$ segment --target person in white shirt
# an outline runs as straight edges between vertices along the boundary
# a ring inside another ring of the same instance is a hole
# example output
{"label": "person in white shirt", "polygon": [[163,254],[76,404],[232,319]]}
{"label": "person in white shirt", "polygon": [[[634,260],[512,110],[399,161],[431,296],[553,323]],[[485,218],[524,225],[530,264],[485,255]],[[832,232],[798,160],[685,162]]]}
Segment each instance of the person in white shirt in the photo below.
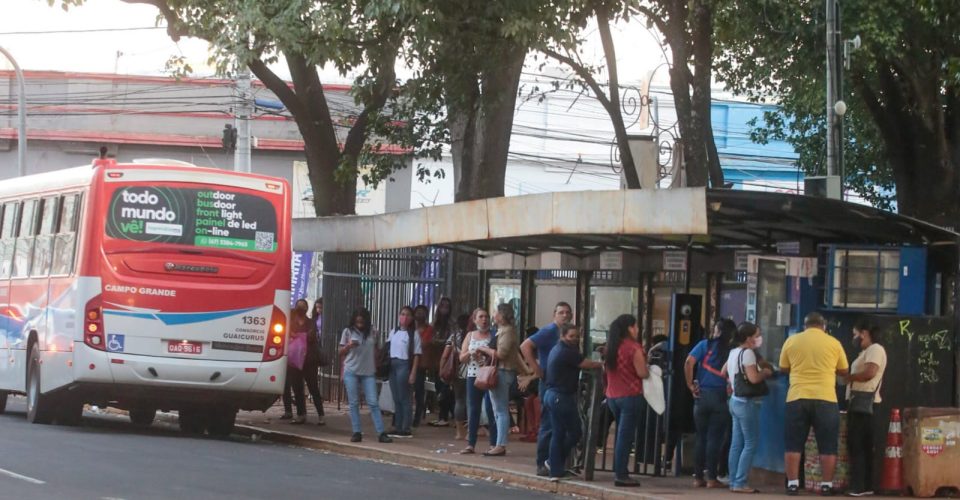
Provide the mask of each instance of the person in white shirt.
{"label": "person in white shirt", "polygon": [[[846,379],[848,383],[847,392],[848,405],[847,422],[847,438],[850,461],[850,496],[872,496],[874,447],[873,424],[873,408],[875,404],[881,402],[880,389],[887,362],[887,356],[884,348],[877,343],[879,330],[876,326],[865,320],[861,320],[853,327],[853,344],[861,350],[851,366],[850,374]],[[858,404],[853,401],[858,398],[866,400]]]}
{"label": "person in white shirt", "polygon": [[[759,418],[762,396],[749,397],[733,394],[728,403],[732,419],[732,431],[731,444],[728,457],[728,465],[730,481],[729,486],[733,493],[759,493],[748,485],[748,477],[759,436]],[[726,364],[723,369],[727,376],[731,388],[735,388],[738,375],[743,372],[750,384],[759,384],[774,374],[771,365],[759,358],[754,351],[762,345],[763,338],[760,328],[754,324],[747,322],[740,324],[734,336],[733,343],[736,347],[730,350]]]}
{"label": "person in white shirt", "polygon": [[411,403],[411,387],[414,383],[422,349],[420,336],[416,333],[413,308],[406,306],[401,309],[398,320],[399,326],[390,333],[388,338],[391,358],[389,380],[390,388],[395,405],[395,429],[389,433],[389,437],[400,438],[412,438],[411,426],[412,428],[413,411]]}

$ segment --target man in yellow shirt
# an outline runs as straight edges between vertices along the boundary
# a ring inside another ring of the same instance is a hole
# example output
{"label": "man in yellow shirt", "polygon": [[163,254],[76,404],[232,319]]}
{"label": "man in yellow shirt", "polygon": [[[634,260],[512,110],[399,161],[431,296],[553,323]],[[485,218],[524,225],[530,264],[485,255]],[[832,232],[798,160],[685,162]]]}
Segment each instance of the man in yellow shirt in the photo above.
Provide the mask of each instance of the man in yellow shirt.
{"label": "man in yellow shirt", "polygon": [[835,470],[839,436],[839,412],[836,393],[836,375],[845,376],[849,368],[845,353],[839,341],[826,333],[826,321],[821,314],[814,312],[807,315],[804,322],[805,331],[791,337],[784,343],[779,362],[781,372],[790,376],[785,415],[785,462],[788,495],[799,495],[799,470],[801,453],[812,425],[814,429],[822,468],[821,496],[833,495],[832,481]]}

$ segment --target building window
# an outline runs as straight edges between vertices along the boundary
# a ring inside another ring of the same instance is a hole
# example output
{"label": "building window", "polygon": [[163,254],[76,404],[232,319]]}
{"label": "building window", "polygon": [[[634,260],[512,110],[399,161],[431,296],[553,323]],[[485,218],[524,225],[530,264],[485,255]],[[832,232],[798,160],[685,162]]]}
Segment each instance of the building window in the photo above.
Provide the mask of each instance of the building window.
{"label": "building window", "polygon": [[899,294],[899,268],[900,254],[899,250],[878,249],[874,250],[850,249],[835,249],[827,274],[831,278],[829,306],[839,308],[887,310],[895,310],[898,304]]}

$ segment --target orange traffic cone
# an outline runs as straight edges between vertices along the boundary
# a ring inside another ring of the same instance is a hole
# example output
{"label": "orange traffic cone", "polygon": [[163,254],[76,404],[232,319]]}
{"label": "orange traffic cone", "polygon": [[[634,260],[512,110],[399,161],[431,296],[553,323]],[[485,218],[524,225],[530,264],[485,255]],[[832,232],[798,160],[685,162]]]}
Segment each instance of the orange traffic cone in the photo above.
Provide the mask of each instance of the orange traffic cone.
{"label": "orange traffic cone", "polygon": [[893,408],[891,412],[887,438],[886,449],[883,466],[880,488],[882,492],[899,495],[903,490],[903,475],[902,448],[903,442],[901,428],[901,421],[899,409]]}

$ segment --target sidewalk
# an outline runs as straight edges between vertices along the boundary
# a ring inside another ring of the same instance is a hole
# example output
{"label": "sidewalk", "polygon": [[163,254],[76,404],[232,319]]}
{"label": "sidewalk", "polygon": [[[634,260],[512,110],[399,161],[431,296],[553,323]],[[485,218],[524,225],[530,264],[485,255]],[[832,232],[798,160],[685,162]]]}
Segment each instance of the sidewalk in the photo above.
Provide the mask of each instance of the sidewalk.
{"label": "sidewalk", "polygon": [[[237,432],[245,434],[260,434],[263,439],[364,459],[375,460],[462,476],[503,482],[514,486],[567,495],[601,499],[654,499],[740,497],[725,490],[705,490],[691,488],[692,479],[684,477],[659,478],[636,475],[643,485],[638,488],[614,488],[612,472],[597,472],[594,481],[571,480],[556,482],[535,475],[535,444],[518,441],[519,435],[511,436],[507,457],[485,457],[480,454],[466,456],[457,454],[465,445],[464,441],[454,442],[455,431],[452,427],[438,428],[424,424],[415,429],[413,439],[396,439],[390,444],[380,444],[366,409],[361,409],[364,437],[361,443],[349,442],[352,433],[345,403],[338,410],[336,405],[327,404],[325,408],[326,426],[318,426],[315,413],[310,408],[307,423],[303,425],[293,425],[279,418],[282,414],[282,406],[276,405],[266,412],[241,412],[237,419]],[[482,436],[477,445],[478,452],[485,450],[487,442]],[[751,498],[772,497],[778,495],[755,495]],[[385,425],[390,429],[390,417],[385,417]],[[434,415],[428,415],[428,421],[433,420]],[[607,459],[612,462],[612,452]]]}

